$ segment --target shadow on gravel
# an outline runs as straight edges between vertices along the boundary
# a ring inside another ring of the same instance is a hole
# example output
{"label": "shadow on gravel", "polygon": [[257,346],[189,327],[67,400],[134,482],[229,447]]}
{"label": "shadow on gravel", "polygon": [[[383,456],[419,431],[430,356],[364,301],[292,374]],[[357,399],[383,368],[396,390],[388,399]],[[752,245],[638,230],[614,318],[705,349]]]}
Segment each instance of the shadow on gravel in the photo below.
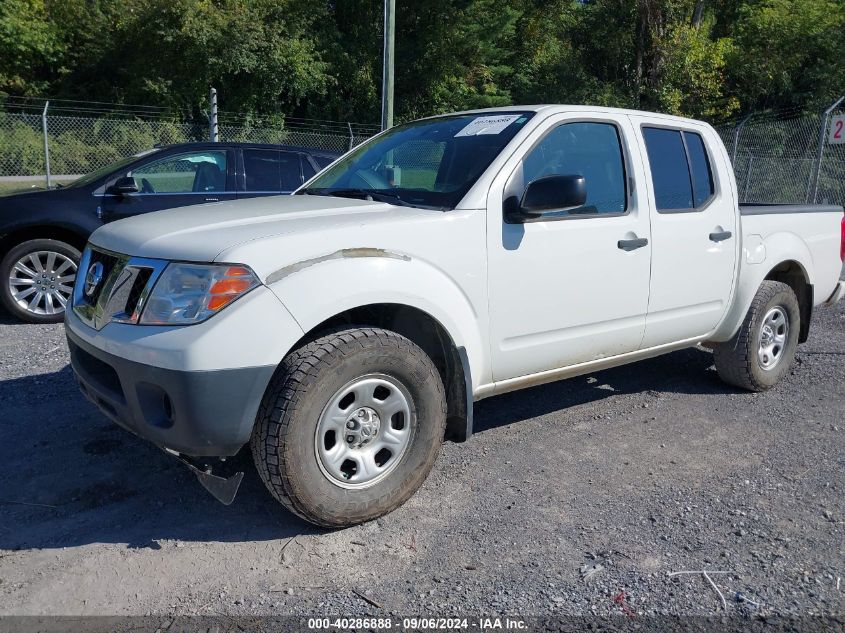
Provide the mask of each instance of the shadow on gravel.
{"label": "shadow on gravel", "polygon": [[697,348],[690,348],[655,358],[491,398],[475,403],[474,429],[476,433],[540,416],[569,407],[596,402],[614,395],[654,391],[681,394],[732,394],[745,393],[721,382],[715,371],[707,371],[713,364],[712,354]]}
{"label": "shadow on gravel", "polygon": [[69,365],[57,372],[0,382],[0,549],[46,549],[78,546],[93,543],[115,543],[137,548],[174,547],[173,541],[270,541],[318,531],[291,514],[270,497],[244,451],[234,460],[246,473],[236,501],[227,508],[211,497],[184,466],[163,452],[110,422],[79,394]]}
{"label": "shadow on gravel", "polygon": [[[236,459],[247,473],[235,502],[226,508],[213,499],[181,464],[158,449],[114,425],[82,398],[75,385],[69,365],[57,372],[0,382],[0,510],[0,549],[49,549],[103,542],[158,549],[173,541],[269,541],[318,531],[286,511],[269,496],[244,451]],[[692,348],[663,357],[486,400],[476,405],[476,431],[481,432],[572,406],[594,402],[614,394],[654,391],[676,393],[735,393],[707,369],[713,364],[711,354]]]}
{"label": "shadow on gravel", "polygon": [[13,317],[1,309],[0,310],[0,325],[19,325],[23,326],[32,324],[26,324],[14,317]]}

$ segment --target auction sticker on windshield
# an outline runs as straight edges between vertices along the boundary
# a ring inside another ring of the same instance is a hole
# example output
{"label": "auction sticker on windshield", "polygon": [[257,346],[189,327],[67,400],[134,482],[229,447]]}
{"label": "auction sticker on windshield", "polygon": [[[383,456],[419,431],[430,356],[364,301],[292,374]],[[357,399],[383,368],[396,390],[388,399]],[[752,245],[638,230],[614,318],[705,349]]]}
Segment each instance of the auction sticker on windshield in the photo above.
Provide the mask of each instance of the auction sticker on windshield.
{"label": "auction sticker on windshield", "polygon": [[471,122],[455,135],[455,138],[460,137],[483,135],[498,134],[508,127],[512,122],[519,118],[521,114],[507,115],[485,116],[475,118]]}

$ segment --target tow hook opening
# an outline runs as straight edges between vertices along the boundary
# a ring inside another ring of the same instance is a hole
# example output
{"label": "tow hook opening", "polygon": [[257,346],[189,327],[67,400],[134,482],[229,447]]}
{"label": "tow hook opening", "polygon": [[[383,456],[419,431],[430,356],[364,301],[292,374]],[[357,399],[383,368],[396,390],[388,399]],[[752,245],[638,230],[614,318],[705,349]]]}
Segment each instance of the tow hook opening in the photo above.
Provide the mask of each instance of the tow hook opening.
{"label": "tow hook opening", "polygon": [[164,447],[165,452],[175,457],[195,474],[201,485],[220,502],[228,506],[234,501],[244,475],[243,470],[232,473],[230,468],[226,468],[226,458],[219,458],[219,463],[213,467],[207,460],[199,461]]}

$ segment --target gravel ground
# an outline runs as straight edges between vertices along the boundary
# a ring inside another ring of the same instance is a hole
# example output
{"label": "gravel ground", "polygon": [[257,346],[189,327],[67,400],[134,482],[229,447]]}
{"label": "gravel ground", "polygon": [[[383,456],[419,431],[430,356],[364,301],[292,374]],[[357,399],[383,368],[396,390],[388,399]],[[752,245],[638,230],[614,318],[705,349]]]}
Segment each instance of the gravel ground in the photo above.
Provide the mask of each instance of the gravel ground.
{"label": "gravel ground", "polygon": [[62,327],[22,325],[0,318],[0,614],[233,615],[281,614],[574,615],[642,614],[707,615],[723,613],[719,596],[701,574],[669,576],[669,572],[713,570],[712,578],[726,598],[728,615],[845,615],[845,304],[817,312],[810,341],[801,347],[793,373],[775,389],[762,395],[739,392],[718,381],[709,352],[696,349],[484,401],[476,406],[477,433],[467,444],[445,444],[427,484],[402,508],[377,522],[337,532],[317,530],[273,503],[250,466],[238,498],[229,508],[216,503],[178,462],[111,424],[80,396],[73,383]]}

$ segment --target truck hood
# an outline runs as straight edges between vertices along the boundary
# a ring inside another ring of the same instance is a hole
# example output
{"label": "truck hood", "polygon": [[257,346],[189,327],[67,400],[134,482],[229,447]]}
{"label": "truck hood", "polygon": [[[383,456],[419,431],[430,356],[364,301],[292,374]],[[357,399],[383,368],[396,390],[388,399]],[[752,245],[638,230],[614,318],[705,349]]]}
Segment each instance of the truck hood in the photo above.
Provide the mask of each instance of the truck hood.
{"label": "truck hood", "polygon": [[94,245],[115,252],[146,258],[204,262],[214,262],[222,254],[238,246],[261,240],[276,239],[284,235],[343,230],[405,214],[414,215],[414,209],[370,201],[322,196],[298,195],[255,198],[191,206],[144,214],[105,225],[94,232],[89,241]]}

